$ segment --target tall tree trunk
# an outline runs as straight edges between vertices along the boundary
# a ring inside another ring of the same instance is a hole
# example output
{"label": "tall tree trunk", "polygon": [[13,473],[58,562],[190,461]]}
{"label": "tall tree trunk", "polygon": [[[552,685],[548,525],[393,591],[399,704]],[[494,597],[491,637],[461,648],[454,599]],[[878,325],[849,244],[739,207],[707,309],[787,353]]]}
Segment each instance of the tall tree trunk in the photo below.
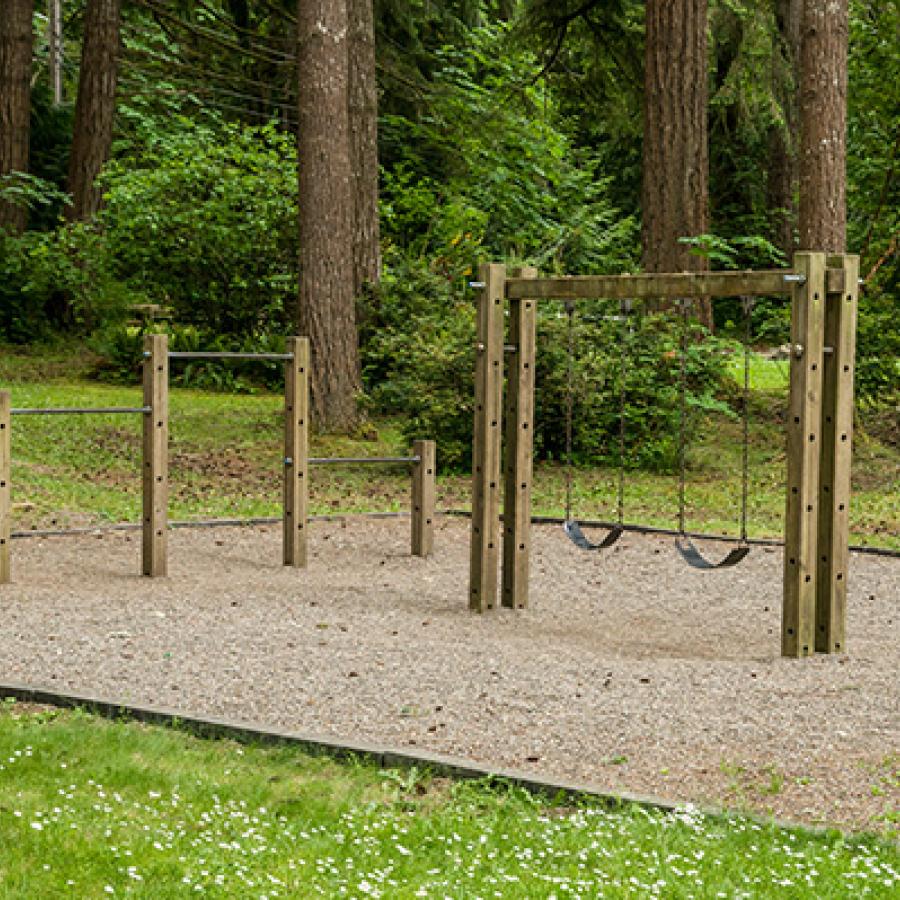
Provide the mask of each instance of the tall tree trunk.
{"label": "tall tree trunk", "polygon": [[[678,239],[708,232],[708,177],[709,169],[707,113],[707,0],[646,0],[645,94],[643,150],[642,219],[642,260],[644,270],[650,272],[698,271],[707,268],[705,259],[691,253]],[[712,327],[711,302],[705,299],[694,304],[695,313],[705,325]]]}
{"label": "tall tree trunk", "polygon": [[801,249],[840,253],[845,251],[846,235],[846,164],[848,13],[848,0],[804,0],[801,27],[800,78],[800,160],[799,245]]}
{"label": "tall tree trunk", "polygon": [[101,193],[94,183],[103,165],[108,160],[112,141],[119,54],[121,0],[88,0],[85,12],[83,47],[68,174],[68,189],[72,196],[72,203],[65,214],[69,221],[80,221],[90,218],[100,207]]}
{"label": "tall tree trunk", "polygon": [[348,99],[348,17],[346,0],[298,0],[298,42],[299,272],[298,323],[301,333],[309,336],[312,350],[311,401],[313,416],[325,429],[346,429],[354,424],[357,417],[356,396],[361,386],[354,297],[353,243],[354,209],[351,175]]}
{"label": "tall tree trunk", "polygon": [[783,120],[772,124],[767,134],[768,152],[768,166],[766,192],[766,205],[773,223],[772,240],[784,254],[789,264],[795,247],[796,211],[795,202],[798,174],[797,140],[798,124],[797,88],[799,73],[800,23],[802,0],[775,0],[775,12],[776,30],[773,36],[773,94],[782,110]]}
{"label": "tall tree trunk", "polygon": [[[0,5],[0,175],[28,171],[29,157],[30,98],[33,33],[33,0],[4,0]],[[0,228],[16,233],[23,231],[27,223],[27,209],[16,204],[0,201]]]}
{"label": "tall tree trunk", "polygon": [[378,91],[377,84],[373,0],[347,0],[349,20],[349,120],[350,150],[354,203],[354,295],[360,298],[367,285],[377,284],[380,278],[380,240],[378,194],[378,166],[377,123]]}

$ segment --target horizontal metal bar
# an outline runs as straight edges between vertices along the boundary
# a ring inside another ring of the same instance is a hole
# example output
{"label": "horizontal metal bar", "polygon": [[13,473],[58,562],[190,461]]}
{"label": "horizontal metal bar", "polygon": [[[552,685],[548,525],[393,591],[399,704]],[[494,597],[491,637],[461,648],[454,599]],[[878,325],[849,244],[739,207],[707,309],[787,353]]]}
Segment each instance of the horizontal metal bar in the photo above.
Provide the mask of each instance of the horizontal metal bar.
{"label": "horizontal metal bar", "polygon": [[[744,271],[690,272],[667,274],[652,273],[602,276],[574,276],[547,278],[506,278],[506,296],[510,298],[564,299],[650,299],[696,297],[738,297],[758,295],[779,295],[790,294],[793,288],[789,279],[796,280],[796,274],[787,269]],[[842,292],[844,284],[843,270],[827,269],[826,290],[830,293]]]}
{"label": "horizontal metal bar", "polygon": [[293,355],[289,353],[264,353],[242,352],[208,351],[170,351],[168,355],[170,359],[225,359],[265,361],[270,360],[293,360]]}
{"label": "horizontal metal bar", "polygon": [[420,456],[398,456],[394,457],[351,457],[343,458],[327,457],[323,458],[315,457],[308,458],[307,463],[314,465],[345,464],[375,464],[416,463],[420,461]]}
{"label": "horizontal metal bar", "polygon": [[[11,538],[17,539],[79,536],[103,533],[140,531],[144,526],[140,523],[117,523],[92,527],[81,527],[66,529],[16,531],[11,533]],[[232,527],[249,527],[261,525],[281,525],[284,517],[258,517],[223,519],[170,521],[167,527],[174,529]],[[376,511],[309,515],[307,521],[338,521],[354,517],[384,519],[410,517],[410,511]]]}
{"label": "horizontal metal bar", "polygon": [[101,407],[87,408],[69,407],[61,408],[52,407],[44,408],[11,408],[11,415],[59,415],[108,414],[143,414],[152,412],[152,407],[148,406],[140,407]]}

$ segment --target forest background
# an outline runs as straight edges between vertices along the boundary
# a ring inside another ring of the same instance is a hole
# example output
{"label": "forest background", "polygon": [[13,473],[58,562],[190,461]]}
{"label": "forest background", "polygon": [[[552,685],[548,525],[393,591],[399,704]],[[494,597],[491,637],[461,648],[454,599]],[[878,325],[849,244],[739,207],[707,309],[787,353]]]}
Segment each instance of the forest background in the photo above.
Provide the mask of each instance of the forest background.
{"label": "forest background", "polygon": [[[363,235],[368,249],[354,257],[351,318],[332,355],[346,360],[354,390],[352,410],[335,413],[320,385],[319,425],[352,427],[367,416],[400,415],[406,437],[437,437],[444,467],[465,469],[470,454],[474,311],[470,282],[480,260],[533,265],[554,273],[620,273],[648,267],[646,170],[642,177],[646,124],[645,62],[649,3],[504,0],[297,2],[285,0],[76,0],[4,0],[0,28],[0,70],[11,71],[17,14],[29,27],[27,166],[0,181],[0,341],[32,344],[76,337],[91,349],[95,376],[135,383],[142,330],[167,330],[175,349],[279,350],[286,334],[317,327],[303,296],[320,298],[325,319],[340,319],[333,272],[315,271],[322,242]],[[702,142],[708,150],[703,228],[675,247],[677,269],[787,266],[799,241],[797,0],[679,0],[705,23],[699,66],[706,73]],[[896,445],[900,343],[895,317],[900,186],[895,175],[900,130],[900,3],[849,2],[846,250],[862,255],[858,396],[882,438]],[[618,451],[618,404],[624,379],[630,464],[664,472],[674,467],[679,334],[670,321],[647,315],[630,339],[628,372],[620,371],[620,323],[586,311],[577,318],[575,368],[568,367],[565,316],[552,307],[541,317],[537,452],[545,458],[560,458],[568,384],[575,384],[575,456],[585,462],[610,460]],[[688,374],[692,414],[738,406],[725,373],[744,328],[734,303],[711,304],[705,341],[690,343]],[[312,92],[322,59],[310,55],[303,28],[334,21],[348,32],[352,51],[344,62],[351,118],[334,117],[315,145],[310,118],[329,97]],[[365,215],[366,183],[355,158],[337,153],[341,126],[358,142],[375,138],[351,133],[367,105],[377,104],[377,202],[374,225]],[[263,366],[227,370],[212,364],[190,367],[181,383],[241,390],[278,383],[278,372]],[[789,337],[784,301],[761,299],[752,310],[752,344],[775,348]],[[326,193],[312,162],[319,155],[351,182],[349,212]],[[0,119],[24,93],[7,78]],[[163,318],[135,326],[136,306],[162,309]],[[689,78],[687,61],[663,78],[668,85]],[[372,50],[371,70],[352,64]],[[676,41],[657,29],[654,41]]]}

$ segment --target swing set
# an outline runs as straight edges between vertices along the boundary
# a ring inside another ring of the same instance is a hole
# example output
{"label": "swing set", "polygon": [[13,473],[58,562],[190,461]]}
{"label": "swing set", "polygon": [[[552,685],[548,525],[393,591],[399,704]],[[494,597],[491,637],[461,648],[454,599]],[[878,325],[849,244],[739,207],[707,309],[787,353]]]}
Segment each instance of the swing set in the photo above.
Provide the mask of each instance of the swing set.
{"label": "swing set", "polygon": [[[544,300],[564,301],[567,318],[568,362],[565,416],[566,468],[565,534],[581,550],[598,552],[611,548],[630,527],[624,521],[624,465],[626,434],[626,374],[633,337],[633,300],[672,299],[681,313],[679,412],[679,471],[677,551],[688,565],[701,571],[736,567],[751,551],[747,530],[749,482],[749,377],[751,318],[755,296],[788,295],[791,303],[791,358],[787,439],[787,477],[782,610],[782,655],[790,657],[845,651],[853,384],[859,257],[803,251],[795,255],[792,269],[775,270],[539,278],[536,269],[527,266],[508,275],[503,265],[487,264],[479,269],[476,361],[472,517],[469,590],[469,608],[480,613],[495,608],[499,581],[502,606],[521,609],[528,605],[537,305]],[[733,297],[741,304],[744,326],[740,532],[735,546],[720,560],[707,559],[690,539],[685,522],[688,321],[693,297]],[[587,537],[572,512],[575,327],[575,301],[619,300],[621,354],[617,520],[596,543]]]}

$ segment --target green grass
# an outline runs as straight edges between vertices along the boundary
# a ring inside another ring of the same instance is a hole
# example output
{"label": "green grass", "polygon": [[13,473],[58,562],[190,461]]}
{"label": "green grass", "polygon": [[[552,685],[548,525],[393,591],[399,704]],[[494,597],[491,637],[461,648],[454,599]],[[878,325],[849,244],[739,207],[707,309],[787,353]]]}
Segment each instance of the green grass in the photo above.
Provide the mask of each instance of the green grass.
{"label": "green grass", "polygon": [[740,818],[708,818],[691,807],[671,815],[630,806],[613,811],[591,803],[545,802],[515,789],[472,783],[457,784],[414,771],[381,771],[364,764],[343,765],[284,746],[271,748],[200,739],[175,730],[97,719],[81,711],[64,712],[6,703],[0,717],[0,898],[133,896],[159,898],[194,896],[235,897],[548,898],[553,897],[889,897],[896,896],[900,858],[896,845],[869,836],[817,835]]}
{"label": "green grass", "polygon": [[[128,417],[16,417],[13,430],[13,500],[15,528],[60,527],[138,520],[140,513],[140,416]],[[177,519],[279,515],[282,448],[281,397],[273,394],[234,395],[173,388],[171,395],[171,517]],[[783,428],[787,363],[751,357],[750,534],[756,537],[779,537],[783,524],[785,463]],[[735,535],[738,530],[742,429],[737,417],[716,416],[708,418],[692,437],[688,455],[687,524],[690,529]],[[87,358],[72,364],[62,352],[39,355],[8,351],[0,355],[0,387],[11,389],[16,406],[71,405],[140,405],[140,391],[97,384],[86,379]],[[860,428],[856,434],[851,512],[851,542],[900,549],[900,451]],[[317,467],[310,478],[312,514],[408,509],[410,478],[404,467]],[[677,524],[677,477],[634,471],[626,475],[625,516],[628,521],[672,528]],[[315,456],[387,455],[407,452],[398,420],[381,419],[351,437],[313,435],[311,453]],[[573,473],[574,514],[582,518],[615,518],[617,472],[608,468],[592,468]],[[559,465],[547,464],[536,468],[533,501],[536,515],[561,515],[565,504],[566,473]],[[437,500],[441,508],[468,508],[470,500],[468,476],[440,477]],[[742,383],[742,360],[733,360],[733,377]]]}

